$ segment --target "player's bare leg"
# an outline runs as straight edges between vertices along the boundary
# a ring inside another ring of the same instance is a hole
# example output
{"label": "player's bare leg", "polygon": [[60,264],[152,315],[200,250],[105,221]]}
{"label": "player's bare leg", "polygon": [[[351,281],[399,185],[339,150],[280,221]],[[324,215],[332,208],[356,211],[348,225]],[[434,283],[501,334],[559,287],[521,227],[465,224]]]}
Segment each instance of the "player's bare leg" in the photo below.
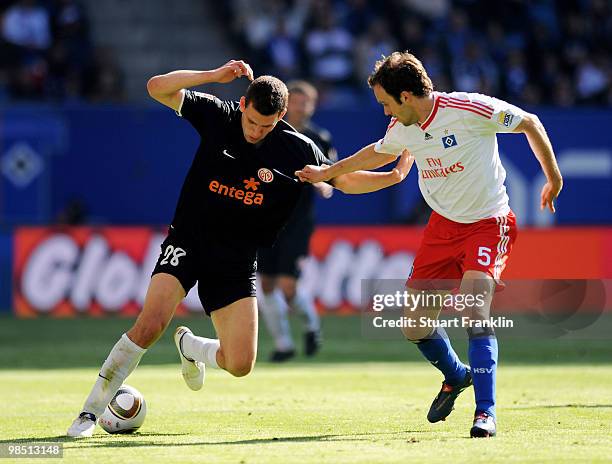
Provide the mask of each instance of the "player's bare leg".
{"label": "player's bare leg", "polygon": [[444,299],[448,291],[429,291],[425,293],[420,290],[407,288],[409,292],[423,295],[427,295],[431,297],[420,300],[422,304],[415,308],[405,308],[403,315],[417,322],[414,327],[406,327],[402,329],[405,337],[416,345],[427,360],[444,374],[444,379],[441,390],[432,402],[427,418],[431,423],[443,420],[452,412],[455,400],[460,393],[471,385],[471,377],[469,368],[461,362],[451,345],[444,328],[432,328],[427,324],[420,325],[421,317],[434,322],[438,320]]}
{"label": "player's bare leg", "polygon": [[237,377],[247,376],[252,370],[256,361],[257,351],[258,319],[256,297],[248,297],[237,301],[219,310],[213,312],[211,317],[219,338],[220,347],[217,353],[217,365]]}
{"label": "player's bare leg", "polygon": [[279,275],[277,279],[277,285],[281,290],[288,304],[293,311],[301,315],[304,319],[305,324],[304,331],[304,351],[307,356],[313,356],[320,349],[321,341],[321,334],[320,319],[313,302],[312,299],[305,295],[300,293],[297,287],[297,279],[291,275]]}
{"label": "player's bare leg", "polygon": [[118,389],[124,381],[135,368],[146,351],[163,333],[171,319],[178,304],[184,298],[185,293],[179,281],[174,277],[168,274],[157,274],[152,277],[145,300],[144,307],[133,326],[127,333],[123,335],[111,350],[100,371],[97,379],[84,405],[80,414],[67,431],[67,435],[76,438],[92,436],[97,419],[102,413]]}
{"label": "player's bare leg", "polygon": [[[428,294],[439,295],[439,298],[426,299],[419,305],[415,307],[404,307],[404,316],[409,318],[418,322],[423,318],[433,321],[438,320],[442,307],[441,303],[448,291],[428,291]],[[415,327],[403,327],[402,331],[406,339],[415,343],[432,335],[433,328],[417,324]],[[407,288],[408,293],[418,295],[424,292],[421,290]],[[429,305],[425,304],[429,301]]]}
{"label": "player's bare leg", "polygon": [[[190,330],[182,335],[181,353],[185,356],[196,361],[204,363],[207,367],[222,368],[238,378],[250,373],[255,362],[257,350],[257,337],[258,329],[257,306],[255,297],[247,297],[212,312],[211,318],[219,339],[211,339],[195,336]],[[176,333],[181,329],[187,329],[180,326]]]}
{"label": "player's bare leg", "polygon": [[143,348],[148,348],[159,339],[164,332],[172,318],[178,305],[185,297],[185,291],[177,278],[169,274],[160,273],[153,276],[146,296],[144,306],[135,323],[131,329],[127,332],[127,336],[135,343]]}
{"label": "player's bare leg", "polygon": [[465,272],[460,289],[461,294],[468,295],[480,296],[482,302],[471,307],[469,313],[471,326],[467,329],[469,337],[469,355],[474,385],[476,405],[474,422],[470,432],[471,437],[491,437],[496,435],[495,408],[495,395],[496,371],[498,356],[498,347],[493,327],[487,326],[490,316],[491,303],[495,292],[495,281],[489,274],[481,271],[470,270]]}
{"label": "player's bare leg", "polygon": [[295,349],[293,340],[291,334],[288,316],[288,309],[286,303],[281,296],[277,286],[277,277],[271,275],[259,274],[262,290],[260,312],[261,312],[268,331],[274,340],[275,348],[269,359],[274,362],[280,362],[288,360],[295,356]]}

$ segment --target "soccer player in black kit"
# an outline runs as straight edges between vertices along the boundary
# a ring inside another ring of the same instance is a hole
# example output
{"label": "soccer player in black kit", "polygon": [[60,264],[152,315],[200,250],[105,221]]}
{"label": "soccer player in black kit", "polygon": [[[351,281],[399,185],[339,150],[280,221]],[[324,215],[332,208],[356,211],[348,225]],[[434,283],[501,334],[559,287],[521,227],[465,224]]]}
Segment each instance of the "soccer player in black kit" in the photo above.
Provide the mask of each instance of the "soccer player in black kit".
{"label": "soccer player in black kit", "polygon": [[[183,186],[174,217],[153,273],[142,310],[132,328],[122,335],[109,354],[81,411],[68,430],[67,435],[76,438],[92,436],[97,420],[127,376],[135,369],[146,350],[163,334],[180,302],[197,281],[199,296],[206,314],[211,317],[218,339],[198,338],[187,327],[177,327],[174,337],[181,360],[183,378],[190,389],[199,390],[204,383],[205,366],[222,369],[239,378],[251,372],[256,358],[258,324],[255,291],[256,251],[258,247],[271,245],[293,210],[304,187],[293,175],[305,165],[329,163],[311,140],[297,132],[281,119],[286,111],[288,92],[284,83],[272,76],[262,76],[254,80],[250,66],[242,61],[232,60],[217,69],[206,71],[176,71],[150,78],[147,87],[150,95],[191,123],[201,137],[201,142]],[[332,180],[333,186],[347,193],[364,193],[377,190],[404,180],[414,159],[406,152],[391,172],[355,172]],[[227,83],[244,76],[252,81],[240,102],[222,101],[212,95],[185,89],[208,83]]]}
{"label": "soccer player in black kit", "polygon": [[[281,232],[272,248],[259,248],[258,253],[258,269],[262,293],[258,299],[259,307],[267,327],[274,340],[275,349],[270,356],[271,362],[284,362],[295,356],[295,348],[291,334],[287,308],[304,318],[304,354],[311,357],[318,351],[321,341],[321,333],[320,320],[311,297],[300,292],[297,285],[301,260],[308,256],[310,239],[315,227],[315,193],[324,198],[330,198],[334,188],[325,183],[316,183],[302,190],[300,198],[286,226]],[[331,135],[328,131],[315,125],[311,120],[316,108],[318,93],[314,85],[302,80],[287,82],[289,93],[287,112],[284,119],[296,130],[310,138],[321,150],[328,160],[337,161],[337,153],[332,144]]]}

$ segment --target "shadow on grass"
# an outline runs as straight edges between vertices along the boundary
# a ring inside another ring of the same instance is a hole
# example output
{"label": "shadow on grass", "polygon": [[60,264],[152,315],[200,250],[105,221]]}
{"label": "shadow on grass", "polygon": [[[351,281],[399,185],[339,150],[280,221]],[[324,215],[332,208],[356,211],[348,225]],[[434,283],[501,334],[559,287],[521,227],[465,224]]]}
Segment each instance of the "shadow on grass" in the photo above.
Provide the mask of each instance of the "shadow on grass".
{"label": "shadow on grass", "polygon": [[576,409],[591,408],[595,409],[606,408],[612,408],[612,404],[579,404],[569,403],[571,404],[549,405],[535,405],[519,406],[515,406],[504,408],[511,410],[526,410],[549,409]]}
{"label": "shadow on grass", "polygon": [[[22,444],[47,443],[86,443],[90,440],[104,437],[102,436],[96,436],[90,439],[77,439],[63,435],[55,435],[57,436],[23,438],[7,439],[0,439],[0,444]],[[143,433],[137,433],[130,436],[137,437],[164,437],[187,436],[191,434],[185,433],[163,433],[145,432]],[[120,435],[125,437],[127,435]]]}
{"label": "shadow on grass", "polygon": [[[185,436],[190,434],[136,433],[128,437],[124,435],[116,435],[122,439],[115,439],[101,434],[88,439],[76,439],[64,436],[37,437],[8,440],[0,440],[0,444],[6,443],[27,444],[36,442],[74,444],[79,446],[69,446],[64,449],[93,448],[154,447],[179,446],[216,446],[265,444],[282,443],[304,443],[318,441],[367,441],[376,437],[387,437],[391,439],[406,434],[417,434],[426,433],[426,430],[408,430],[395,432],[381,432],[346,434],[331,434],[304,436],[280,437],[263,438],[243,440],[225,441],[168,442],[144,441],[137,439],[146,437]],[[405,437],[407,442],[415,443],[419,441],[412,437]]]}

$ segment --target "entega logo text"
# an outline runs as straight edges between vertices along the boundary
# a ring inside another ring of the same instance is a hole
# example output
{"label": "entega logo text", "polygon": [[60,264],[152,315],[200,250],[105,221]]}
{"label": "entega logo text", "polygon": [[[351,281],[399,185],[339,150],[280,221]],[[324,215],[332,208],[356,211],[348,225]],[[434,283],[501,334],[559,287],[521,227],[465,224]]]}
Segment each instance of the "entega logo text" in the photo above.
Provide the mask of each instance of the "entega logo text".
{"label": "entega logo text", "polygon": [[242,202],[246,205],[263,205],[263,194],[256,192],[260,183],[252,177],[249,179],[242,180],[245,185],[243,189],[226,186],[215,180],[211,181],[209,185],[209,190],[220,195],[227,196]]}

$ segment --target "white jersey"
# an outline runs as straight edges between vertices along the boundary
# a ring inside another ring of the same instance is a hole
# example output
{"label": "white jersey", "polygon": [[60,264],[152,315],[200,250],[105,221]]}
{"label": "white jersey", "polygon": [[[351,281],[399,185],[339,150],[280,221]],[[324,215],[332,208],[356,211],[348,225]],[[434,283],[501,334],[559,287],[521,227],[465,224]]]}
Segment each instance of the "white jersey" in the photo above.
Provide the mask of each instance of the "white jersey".
{"label": "white jersey", "polygon": [[434,92],[434,105],[430,114],[424,123],[405,126],[392,117],[384,138],[375,145],[375,152],[398,155],[406,148],[413,155],[419,172],[419,186],[423,196],[431,208],[442,216],[459,223],[472,223],[483,219],[507,215],[510,211],[506,189],[504,184],[506,173],[500,161],[496,133],[514,131],[526,113],[519,108],[503,101],[481,94],[457,92],[449,93]]}

